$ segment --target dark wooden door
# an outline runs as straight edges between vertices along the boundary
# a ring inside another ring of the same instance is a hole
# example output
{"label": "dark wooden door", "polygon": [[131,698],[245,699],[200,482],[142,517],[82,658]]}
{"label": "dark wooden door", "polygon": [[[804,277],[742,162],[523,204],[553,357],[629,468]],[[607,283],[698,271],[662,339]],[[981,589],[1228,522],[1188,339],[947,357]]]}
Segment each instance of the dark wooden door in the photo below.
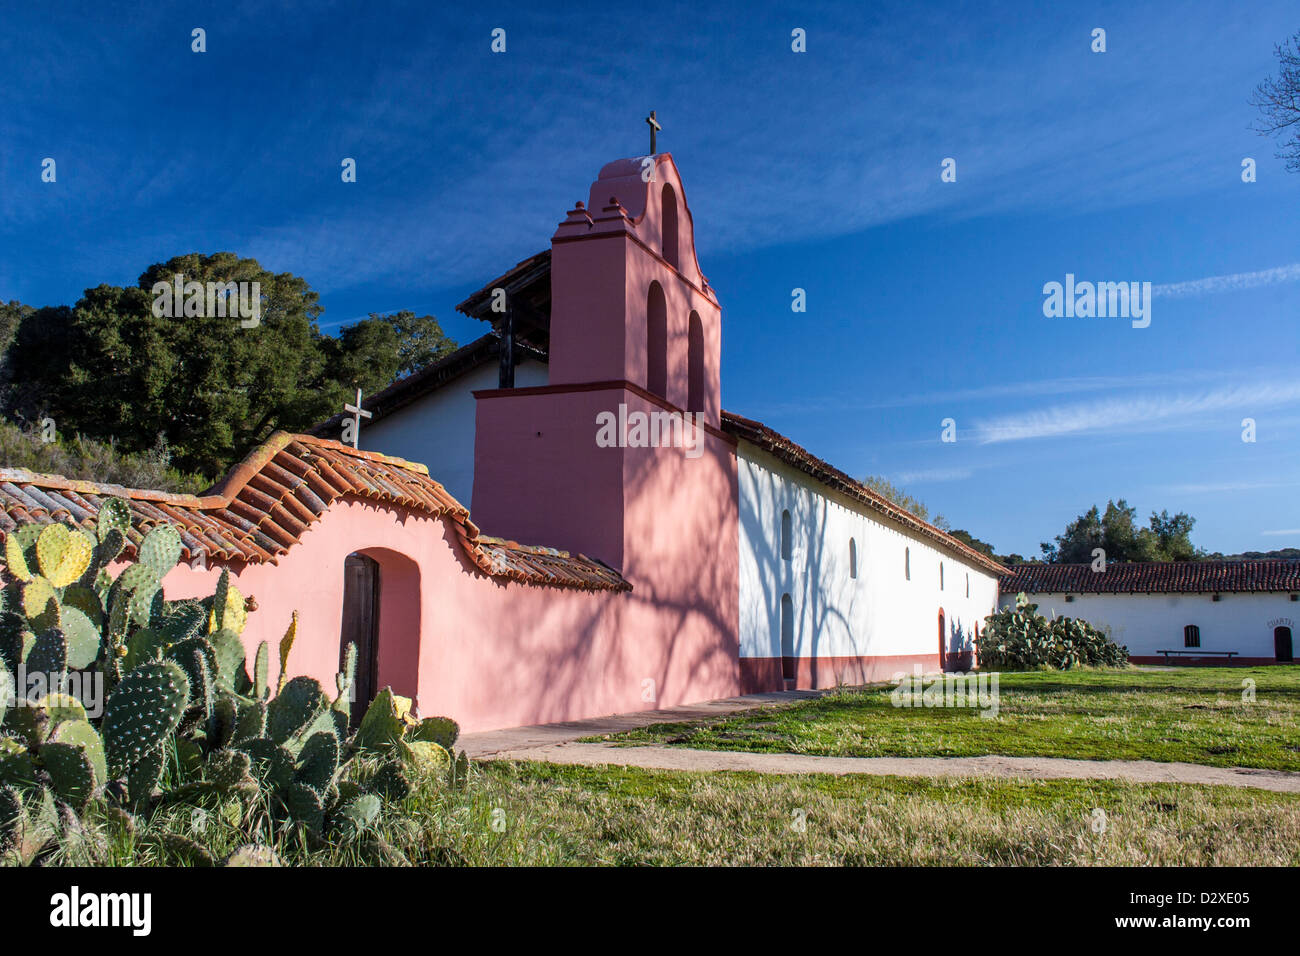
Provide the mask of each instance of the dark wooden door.
{"label": "dark wooden door", "polygon": [[346,557],[344,572],[344,596],[340,656],[340,662],[344,660],[349,642],[357,646],[356,682],[354,686],[352,716],[354,722],[360,719],[366,707],[377,693],[377,637],[379,582],[379,568],[374,560],[358,553]]}
{"label": "dark wooden door", "polygon": [[1274,631],[1275,651],[1275,657],[1278,662],[1293,662],[1292,634],[1291,629],[1285,626],[1277,626]]}
{"label": "dark wooden door", "polygon": [[938,613],[938,632],[939,654],[939,667],[941,671],[947,671],[947,663],[946,659],[947,643],[944,611],[941,609]]}

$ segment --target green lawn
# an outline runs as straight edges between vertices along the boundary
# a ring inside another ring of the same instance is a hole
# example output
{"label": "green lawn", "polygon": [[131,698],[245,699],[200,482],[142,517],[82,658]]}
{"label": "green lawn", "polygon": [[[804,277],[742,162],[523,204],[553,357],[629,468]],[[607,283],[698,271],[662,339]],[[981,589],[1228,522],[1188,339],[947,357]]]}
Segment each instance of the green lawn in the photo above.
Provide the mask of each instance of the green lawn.
{"label": "green lawn", "polygon": [[[664,743],[695,748],[842,756],[970,756],[987,754],[1095,759],[1139,759],[1300,771],[1300,667],[1182,668],[1166,671],[1096,671],[1004,673],[999,677],[999,706],[996,718],[981,717],[976,709],[893,707],[890,687],[838,691],[818,699],[740,714],[703,725],[662,724],[610,738],[623,744]],[[1255,700],[1243,701],[1243,681],[1254,680]]]}
{"label": "green lawn", "polygon": [[[379,828],[359,839],[308,848],[299,836],[283,831],[274,840],[283,862],[290,865],[1159,865],[1300,865],[1300,796],[1224,787],[1130,784],[1101,781],[934,780],[888,777],[778,776],[732,773],[707,774],[488,762],[477,766],[466,792],[426,791],[384,811]],[[162,815],[143,831],[132,835],[93,815],[52,864],[149,865],[194,862],[158,838],[163,833],[180,834],[199,842],[218,858],[250,840],[250,826],[236,814],[178,808]]]}

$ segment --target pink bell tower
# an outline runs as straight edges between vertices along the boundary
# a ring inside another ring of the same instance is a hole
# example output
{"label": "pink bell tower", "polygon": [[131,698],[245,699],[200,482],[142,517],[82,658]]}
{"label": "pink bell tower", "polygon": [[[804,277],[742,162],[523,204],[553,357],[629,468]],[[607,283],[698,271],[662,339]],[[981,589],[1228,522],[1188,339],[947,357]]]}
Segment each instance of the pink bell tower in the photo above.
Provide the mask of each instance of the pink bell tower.
{"label": "pink bell tower", "polygon": [[[682,684],[690,673],[726,681],[738,673],[738,515],[735,440],[720,429],[721,308],[696,259],[693,222],[678,170],[669,153],[607,163],[591,187],[587,203],[577,202],[552,235],[548,386],[477,391],[473,518],[484,533],[583,553],[619,569],[634,587],[620,604],[619,634],[663,648],[662,673],[644,677]],[[681,420],[690,412],[694,441],[650,445],[632,429],[620,434],[616,448],[598,439],[600,421]]]}

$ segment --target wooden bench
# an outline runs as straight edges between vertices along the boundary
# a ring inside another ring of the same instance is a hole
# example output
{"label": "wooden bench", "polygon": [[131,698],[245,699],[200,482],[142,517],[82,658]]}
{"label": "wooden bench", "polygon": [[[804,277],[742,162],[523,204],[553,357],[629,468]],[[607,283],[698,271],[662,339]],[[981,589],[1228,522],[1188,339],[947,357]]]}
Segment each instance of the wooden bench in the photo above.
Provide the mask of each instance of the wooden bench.
{"label": "wooden bench", "polygon": [[1238,654],[1236,651],[1219,651],[1192,649],[1171,650],[1158,650],[1157,653],[1164,654],[1167,660],[1171,655],[1182,656],[1194,656],[1198,657],[1211,656],[1222,656],[1229,658]]}

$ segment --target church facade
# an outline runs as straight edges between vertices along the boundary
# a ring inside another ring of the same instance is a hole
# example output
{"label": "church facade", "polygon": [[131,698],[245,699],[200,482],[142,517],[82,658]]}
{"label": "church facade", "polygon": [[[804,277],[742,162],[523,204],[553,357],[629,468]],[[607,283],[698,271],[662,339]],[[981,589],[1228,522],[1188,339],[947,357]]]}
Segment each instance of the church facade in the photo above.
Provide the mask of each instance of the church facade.
{"label": "church facade", "polygon": [[[475,521],[495,534],[554,545],[609,561],[631,581],[634,608],[640,592],[685,611],[659,639],[719,641],[735,659],[734,689],[745,692],[881,680],[912,668],[969,667],[976,628],[997,606],[999,565],[895,505],[763,424],[723,410],[721,398],[722,309],[695,256],[694,222],[671,154],[610,163],[557,227],[549,249],[527,258],[459,304],[459,310],[492,326],[481,339],[364,402],[373,417],[362,432],[367,447],[430,463],[437,476],[454,476],[454,494],[471,499]],[[610,448],[597,441],[603,416],[634,419],[676,416],[697,423],[696,445]],[[339,434],[341,417],[316,430],[322,436]]]}
{"label": "church facade", "polygon": [[671,154],[611,162],[558,225],[548,249],[518,264],[457,307],[491,326],[482,338],[367,399],[358,450],[338,441],[340,418],[304,435],[276,434],[205,496],[164,494],[0,469],[0,533],[28,520],[91,522],[105,497],[125,497],[133,512],[132,548],[149,526],[166,521],[181,530],[185,560],[163,582],[170,597],[209,595],[222,568],[257,603],[244,635],[250,645],[279,638],[296,612],[299,635],[290,667],[329,682],[349,641],[361,648],[361,687],[391,686],[425,713],[452,714],[466,730],[483,730],[668,706],[756,691],[860,683],[919,668],[967,668],[979,622],[997,607],[999,564],[896,506],[762,423],[723,410],[721,396],[722,307],[696,260],[693,219]]}

